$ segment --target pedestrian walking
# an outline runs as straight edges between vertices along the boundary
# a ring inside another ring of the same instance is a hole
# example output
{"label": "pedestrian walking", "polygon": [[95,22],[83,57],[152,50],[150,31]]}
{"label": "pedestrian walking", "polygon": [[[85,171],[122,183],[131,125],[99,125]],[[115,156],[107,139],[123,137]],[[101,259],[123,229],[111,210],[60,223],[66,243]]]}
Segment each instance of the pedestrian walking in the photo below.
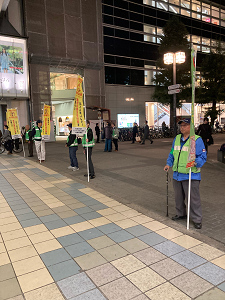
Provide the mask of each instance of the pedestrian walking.
{"label": "pedestrian walking", "polygon": [[76,155],[76,153],[78,149],[78,140],[76,136],[76,134],[72,134],[72,123],[70,123],[67,125],[70,133],[67,139],[67,143],[66,143],[65,147],[69,147],[69,148],[70,166],[67,168],[77,172],[79,170],[78,161]]}
{"label": "pedestrian walking", "polygon": [[116,128],[115,123],[112,123],[113,133],[112,131],[112,136],[113,142],[115,146],[115,151],[118,151],[118,145],[119,131],[117,127]]}
{"label": "pedestrian walking", "polygon": [[136,137],[138,134],[138,132],[137,123],[132,124],[134,125],[133,128],[133,132],[132,143],[135,143]]}
{"label": "pedestrian walking", "polygon": [[203,123],[204,124],[199,125],[197,132],[198,135],[200,135],[204,143],[206,151],[208,152],[208,146],[211,139],[212,141],[212,134],[211,125],[210,127],[208,119],[209,118],[205,117]]}
{"label": "pedestrian walking", "polygon": [[96,143],[100,143],[99,139],[100,137],[100,129],[98,123],[96,123],[95,130],[97,138],[97,139]]}
{"label": "pedestrian walking", "polygon": [[13,145],[12,136],[11,138],[11,133],[8,129],[8,126],[6,125],[4,125],[4,132],[2,136],[2,140],[4,144],[4,146],[8,152],[7,154],[12,154]]}
{"label": "pedestrian walking", "polygon": [[148,123],[148,121],[145,121],[144,133],[143,140],[141,144],[145,144],[145,140],[149,138],[151,145],[153,142],[153,141],[150,135]]}
{"label": "pedestrian walking", "polygon": [[[87,131],[87,133],[83,136],[82,143],[84,149],[84,153],[87,161],[87,154],[88,156],[89,174],[91,179],[93,179],[95,178],[95,174],[94,167],[92,161],[92,150],[95,144],[94,138],[93,136],[93,132],[91,128],[88,126],[90,126],[90,122],[88,121],[86,121]],[[86,177],[89,175],[87,174],[83,175]]]}
{"label": "pedestrian walking", "polygon": [[42,122],[41,120],[37,120],[36,125],[33,129],[31,135],[33,137],[35,144],[36,151],[38,159],[40,162],[44,162],[45,160],[45,154],[46,156],[45,147],[45,142],[46,141],[42,140]]}
{"label": "pedestrian walking", "polygon": [[104,130],[105,132],[105,147],[104,152],[108,152],[106,151],[111,152],[112,150],[112,130],[111,123],[109,122],[107,122],[107,125]]}
{"label": "pedestrian walking", "polygon": [[26,131],[25,134],[25,138],[28,144],[28,151],[29,153],[28,157],[33,157],[33,142],[32,131],[30,130],[30,126],[28,125],[25,126]]}
{"label": "pedestrian walking", "polygon": [[[173,171],[173,184],[175,196],[176,214],[172,219],[172,220],[176,221],[187,218],[185,201],[188,197],[189,173],[189,169],[186,168],[188,158],[190,141],[190,118],[185,118],[179,122],[181,134],[178,134],[173,141],[172,148],[167,160],[167,164],[163,169],[168,172],[169,168],[172,167]],[[196,153],[195,166],[191,168],[191,184],[190,207],[190,216],[193,222],[196,229],[202,229],[202,213],[200,196],[199,187],[201,179],[201,174],[200,169],[206,161],[207,156],[203,141],[201,137],[195,134],[196,148]]]}

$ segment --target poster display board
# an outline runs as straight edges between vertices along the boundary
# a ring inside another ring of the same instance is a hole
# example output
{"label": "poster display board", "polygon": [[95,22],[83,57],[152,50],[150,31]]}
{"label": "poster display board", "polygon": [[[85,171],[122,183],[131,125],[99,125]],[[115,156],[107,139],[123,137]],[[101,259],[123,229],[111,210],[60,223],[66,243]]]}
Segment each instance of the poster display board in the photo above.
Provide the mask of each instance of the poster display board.
{"label": "poster display board", "polygon": [[16,108],[12,109],[7,109],[6,115],[7,123],[7,124],[9,128],[10,133],[11,131],[11,135],[13,139],[21,138],[21,134],[19,122],[18,113]]}
{"label": "poster display board", "polygon": [[50,115],[51,107],[49,105],[45,105],[44,103],[43,113],[43,117],[42,130],[42,139],[45,140],[49,140],[50,138],[50,132],[51,128],[50,121]]}
{"label": "poster display board", "polygon": [[27,43],[26,39],[20,38],[14,38],[0,35],[0,90],[1,96],[10,97],[14,96],[15,97],[28,97],[28,62],[27,47]]}
{"label": "poster display board", "polygon": [[83,82],[83,78],[79,76],[78,78],[77,85],[76,93],[74,101],[73,115],[72,128],[72,133],[80,136],[85,134],[87,129],[86,128],[85,120],[84,115],[84,111],[83,92],[82,84]]}

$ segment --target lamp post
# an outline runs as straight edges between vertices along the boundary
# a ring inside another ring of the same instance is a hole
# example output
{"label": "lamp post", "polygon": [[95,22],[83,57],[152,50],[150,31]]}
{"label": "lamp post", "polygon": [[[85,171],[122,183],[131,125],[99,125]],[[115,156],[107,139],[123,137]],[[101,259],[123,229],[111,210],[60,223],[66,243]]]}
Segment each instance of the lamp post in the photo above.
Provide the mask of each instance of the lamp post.
{"label": "lamp post", "polygon": [[[168,53],[164,54],[164,59],[163,57],[164,63],[164,64],[171,65],[169,64],[173,64],[173,85],[177,84],[176,83],[176,64],[180,64],[185,62],[185,52],[179,51],[175,53],[168,52],[170,53]],[[173,105],[174,123],[174,137],[175,137],[177,133],[176,120],[176,93],[174,93],[173,96]]]}

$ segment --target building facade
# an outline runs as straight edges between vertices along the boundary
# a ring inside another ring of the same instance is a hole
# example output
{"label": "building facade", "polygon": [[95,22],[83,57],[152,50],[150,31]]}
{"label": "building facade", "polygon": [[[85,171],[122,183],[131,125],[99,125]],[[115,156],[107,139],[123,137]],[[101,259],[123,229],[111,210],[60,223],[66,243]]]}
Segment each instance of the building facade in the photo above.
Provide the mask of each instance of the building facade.
{"label": "building facade", "polygon": [[[0,34],[4,37],[16,37],[24,40],[27,50],[23,48],[26,58],[21,62],[23,69],[25,66],[25,60],[28,61],[26,82],[29,88],[23,98],[26,105],[22,106],[18,106],[18,101],[22,101],[18,94],[11,95],[7,94],[3,94],[4,107],[1,108],[3,124],[5,120],[3,116],[7,107],[18,107],[21,126],[26,125],[29,120],[36,120],[41,118],[42,114],[43,104],[47,104],[52,105],[52,117],[54,121],[58,132],[63,134],[67,128],[66,124],[72,121],[73,105],[76,90],[77,78],[79,74],[84,77],[85,87],[86,103],[87,107],[105,107],[104,73],[103,48],[102,5],[101,0],[3,0],[8,3],[6,8],[0,13],[5,23],[0,25]],[[87,112],[87,117],[97,119],[97,112],[90,108]],[[9,56],[9,61],[12,61],[12,52]]]}
{"label": "building facade", "polygon": [[[201,61],[205,54],[216,48],[217,40],[221,39],[221,45],[225,50],[225,3],[221,0],[213,1],[181,0],[103,0],[104,55],[105,66],[106,98],[106,104],[111,110],[112,119],[116,119],[118,114],[139,114],[139,121],[142,126],[147,118],[150,125],[156,125],[159,121],[159,115],[164,116],[161,121],[169,117],[167,108],[152,102],[152,95],[154,91],[154,86],[152,82],[153,76],[157,72],[156,63],[158,56],[157,50],[160,43],[160,38],[163,34],[162,29],[171,16],[177,15],[185,25],[189,33],[188,37],[189,41],[195,45],[198,51],[198,62]],[[198,107],[196,112],[196,116],[200,115],[204,108]],[[182,111],[188,110],[184,107]]]}

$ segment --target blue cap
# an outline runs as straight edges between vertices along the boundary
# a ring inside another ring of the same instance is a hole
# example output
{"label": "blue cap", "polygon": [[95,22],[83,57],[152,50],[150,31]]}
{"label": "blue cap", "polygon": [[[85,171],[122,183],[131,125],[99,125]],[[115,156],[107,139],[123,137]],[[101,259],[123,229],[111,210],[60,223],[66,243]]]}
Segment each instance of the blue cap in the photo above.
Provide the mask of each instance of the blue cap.
{"label": "blue cap", "polygon": [[69,127],[72,128],[72,123],[70,123],[66,125]]}
{"label": "blue cap", "polygon": [[190,124],[191,120],[191,118],[185,118],[181,120],[178,122],[179,126],[182,122],[189,124]]}

